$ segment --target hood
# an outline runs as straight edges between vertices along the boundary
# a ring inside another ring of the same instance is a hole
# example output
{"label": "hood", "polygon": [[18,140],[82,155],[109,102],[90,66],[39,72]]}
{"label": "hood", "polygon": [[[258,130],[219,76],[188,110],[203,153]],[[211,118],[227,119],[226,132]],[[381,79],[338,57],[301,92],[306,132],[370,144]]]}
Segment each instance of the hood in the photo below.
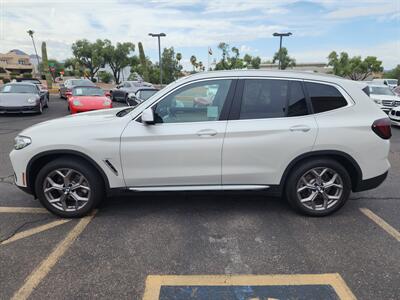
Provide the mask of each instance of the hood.
{"label": "hood", "polygon": [[106,123],[111,122],[116,119],[121,119],[115,115],[121,110],[125,109],[127,107],[118,107],[120,108],[98,110],[89,112],[70,115],[63,117],[39,123],[32,126],[22,131],[20,134],[29,136],[32,133],[36,131],[45,131],[50,128],[53,133],[58,129],[61,131],[67,129],[79,128],[81,132],[84,127],[91,126],[95,126]]}
{"label": "hood", "polygon": [[380,100],[389,100],[400,101],[400,97],[393,95],[386,95],[374,94],[370,94],[370,98]]}
{"label": "hood", "polygon": [[12,107],[25,106],[33,105],[36,103],[28,103],[28,99],[31,98],[38,98],[38,94],[24,93],[0,93],[0,106]]}

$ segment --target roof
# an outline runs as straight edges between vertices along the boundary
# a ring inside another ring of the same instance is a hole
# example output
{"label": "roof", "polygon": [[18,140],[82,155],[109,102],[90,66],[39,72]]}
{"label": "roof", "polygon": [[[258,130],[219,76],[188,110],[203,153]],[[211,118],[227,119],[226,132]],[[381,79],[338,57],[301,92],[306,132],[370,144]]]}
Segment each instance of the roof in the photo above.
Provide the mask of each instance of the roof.
{"label": "roof", "polygon": [[11,83],[6,83],[6,85],[31,85],[36,87],[36,84],[29,82],[9,82]]}
{"label": "roof", "polygon": [[255,77],[259,76],[264,77],[287,78],[291,78],[311,80],[316,80],[337,83],[349,82],[351,80],[340,77],[335,75],[327,74],[304,72],[295,71],[273,70],[225,70],[223,71],[216,71],[200,72],[189,76],[184,78],[196,79],[222,77]]}

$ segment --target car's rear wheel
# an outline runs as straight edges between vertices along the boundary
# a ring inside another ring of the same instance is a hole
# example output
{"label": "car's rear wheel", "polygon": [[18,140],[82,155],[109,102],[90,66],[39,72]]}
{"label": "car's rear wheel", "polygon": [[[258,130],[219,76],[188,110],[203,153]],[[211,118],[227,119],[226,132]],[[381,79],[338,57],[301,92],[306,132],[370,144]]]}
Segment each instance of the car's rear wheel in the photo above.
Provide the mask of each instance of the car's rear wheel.
{"label": "car's rear wheel", "polygon": [[43,104],[41,100],[39,103],[39,105],[38,114],[42,114],[43,112]]}
{"label": "car's rear wheel", "polygon": [[35,185],[35,190],[38,198],[44,207],[56,215],[69,218],[82,217],[86,215],[98,205],[103,198],[104,192],[104,187],[102,179],[96,170],[83,160],[69,158],[65,157],[54,160],[45,165],[39,172],[36,178]]}
{"label": "car's rear wheel", "polygon": [[349,198],[351,190],[351,179],[346,169],[339,163],[334,160],[328,159],[317,159],[313,160],[309,160],[299,165],[293,170],[288,179],[286,186],[286,196],[291,206],[301,213],[313,216],[326,216],[336,211],[342,207]]}

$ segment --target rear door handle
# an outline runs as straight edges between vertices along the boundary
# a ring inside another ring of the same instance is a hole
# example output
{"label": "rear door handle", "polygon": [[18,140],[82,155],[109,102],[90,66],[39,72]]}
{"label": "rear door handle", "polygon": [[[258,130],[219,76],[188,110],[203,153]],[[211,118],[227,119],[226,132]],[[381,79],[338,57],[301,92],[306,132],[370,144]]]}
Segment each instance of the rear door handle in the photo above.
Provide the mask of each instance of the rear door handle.
{"label": "rear door handle", "polygon": [[290,131],[295,132],[293,131],[298,131],[307,132],[311,130],[311,128],[309,126],[305,125],[296,125],[291,127],[290,126]]}
{"label": "rear door handle", "polygon": [[212,129],[204,129],[197,132],[198,137],[199,136],[202,137],[206,137],[215,136],[217,133],[217,131]]}

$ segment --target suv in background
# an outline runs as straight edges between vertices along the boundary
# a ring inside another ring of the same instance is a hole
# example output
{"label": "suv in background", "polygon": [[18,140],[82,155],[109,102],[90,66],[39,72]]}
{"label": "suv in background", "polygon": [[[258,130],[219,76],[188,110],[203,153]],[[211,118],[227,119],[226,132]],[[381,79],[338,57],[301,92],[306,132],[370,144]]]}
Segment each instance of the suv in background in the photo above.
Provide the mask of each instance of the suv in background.
{"label": "suv in background", "polygon": [[146,88],[144,87],[154,88],[154,86],[150,83],[139,80],[137,81],[124,81],[119,84],[113,89],[110,92],[112,101],[122,101],[128,104],[128,100],[130,92],[131,93],[136,93],[139,89],[140,88]]}
{"label": "suv in background", "polygon": [[393,89],[398,86],[398,80],[396,79],[373,79],[372,82],[374,84],[376,84],[381,85],[379,84],[385,85]]}
{"label": "suv in background", "polygon": [[329,215],[343,206],[349,197],[350,193],[375,188],[386,178],[390,165],[388,159],[391,133],[390,120],[370,99],[356,82],[340,78],[305,73],[239,70],[218,72],[203,72],[180,79],[164,88],[153,97],[136,106],[103,110],[47,121],[24,130],[15,139],[15,148],[10,155],[15,174],[16,185],[37,197],[48,210],[62,217],[80,217],[87,214],[98,205],[104,196],[119,193],[157,191],[182,191],[261,190],[285,197],[293,207],[304,214],[315,216]]}
{"label": "suv in background", "polygon": [[396,96],[394,92],[387,86],[386,85],[368,84],[370,98],[386,113],[389,113],[391,109],[400,105],[400,97]]}
{"label": "suv in background", "polygon": [[73,88],[76,86],[96,86],[91,80],[85,79],[69,79],[64,82],[65,83],[60,83],[59,86],[59,94],[60,98],[65,99],[67,98],[66,93],[67,92],[71,93]]}

